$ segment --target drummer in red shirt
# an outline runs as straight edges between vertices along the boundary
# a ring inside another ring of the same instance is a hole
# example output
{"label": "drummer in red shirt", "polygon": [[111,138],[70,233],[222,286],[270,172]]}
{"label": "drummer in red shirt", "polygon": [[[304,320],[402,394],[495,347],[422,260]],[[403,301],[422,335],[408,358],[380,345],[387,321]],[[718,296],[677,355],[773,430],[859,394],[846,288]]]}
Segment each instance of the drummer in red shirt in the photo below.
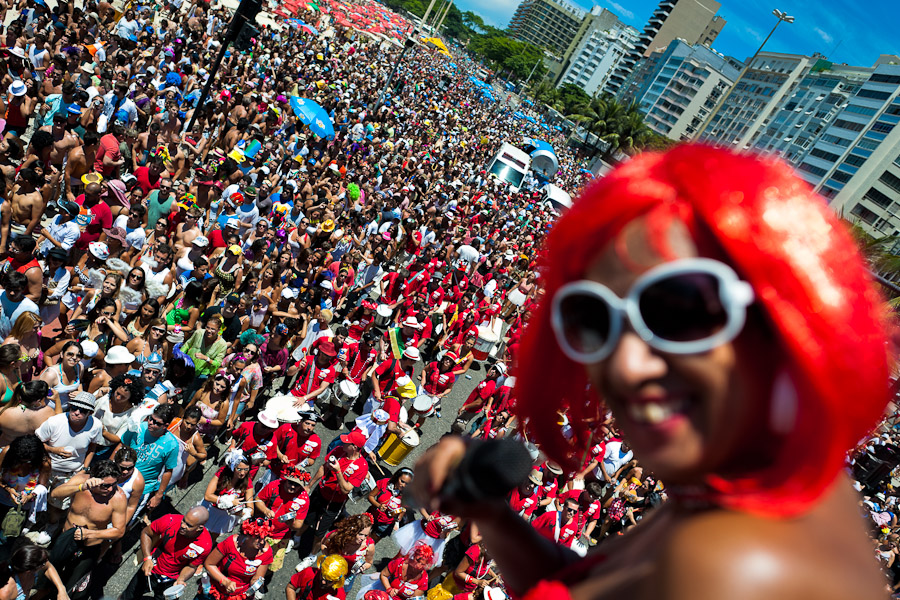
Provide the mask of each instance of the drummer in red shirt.
{"label": "drummer in red shirt", "polygon": [[318,469],[309,486],[310,490],[319,484],[310,497],[310,509],[307,518],[307,526],[313,529],[315,533],[313,548],[316,548],[323,537],[333,526],[352,490],[362,484],[368,473],[368,464],[361,452],[367,441],[366,437],[360,430],[354,430],[349,433],[340,436],[341,445],[329,452],[323,465]]}
{"label": "drummer in red shirt", "polygon": [[288,408],[279,413],[278,418],[282,423],[275,432],[272,442],[267,451],[266,457],[269,461],[273,480],[282,477],[282,470],[287,466],[297,466],[301,468],[306,468],[312,465],[321,453],[322,445],[321,439],[314,431],[317,420],[316,413],[309,411],[299,413],[294,409]]}
{"label": "drummer in red shirt", "polygon": [[346,361],[346,370],[343,372],[347,379],[358,385],[362,384],[363,380],[367,379],[376,366],[377,358],[377,351],[375,348],[376,334],[370,331],[366,331],[358,343],[352,343],[347,346]]}
{"label": "drummer in red shirt", "polygon": [[413,471],[406,467],[401,467],[389,478],[378,480],[374,489],[368,494],[367,499],[372,506],[367,510],[373,518],[372,537],[376,542],[385,537],[397,528],[400,519],[406,511],[402,504],[402,494],[407,485],[412,481]]}
{"label": "drummer in red shirt", "polygon": [[368,413],[382,405],[385,396],[392,394],[397,387],[397,381],[401,376],[413,377],[415,363],[422,357],[417,347],[407,347],[400,359],[390,358],[384,361],[373,370],[369,379],[372,386],[372,393],[363,409],[363,413]]}
{"label": "drummer in red shirt", "polygon": [[212,550],[213,546],[210,534],[204,526],[210,516],[206,508],[198,506],[191,509],[183,516],[179,514],[169,514],[157,519],[143,529],[140,536],[140,544],[144,557],[141,569],[138,570],[120,597],[123,600],[130,600],[141,597],[150,583],[154,592],[155,598],[163,598],[162,591],[174,585],[183,584],[190,579]]}
{"label": "drummer in red shirt", "polygon": [[270,574],[279,570],[282,566],[288,543],[301,529],[309,510],[309,497],[303,486],[310,482],[309,472],[302,471],[292,466],[288,466],[281,470],[281,478],[270,483],[260,491],[254,503],[255,513],[270,520],[272,526],[270,535],[267,540],[274,553],[273,561],[267,574],[267,583],[271,578]]}
{"label": "drummer in red shirt", "polygon": [[[447,351],[440,360],[430,363],[421,373],[422,392],[433,399],[432,407],[437,418],[441,418],[441,399],[450,393],[455,382],[454,368],[457,363],[458,357],[455,353]],[[417,426],[421,427],[425,419],[425,414],[419,413]]]}
{"label": "drummer in red shirt", "polygon": [[232,440],[226,452],[230,452],[236,448],[241,450],[251,461],[251,469],[249,475],[250,480],[252,481],[261,465],[265,460],[270,447],[273,442],[274,434],[279,425],[277,417],[264,410],[257,415],[257,421],[246,421],[240,424],[232,433]]}
{"label": "drummer in red shirt", "polygon": [[327,340],[320,343],[315,351],[315,357],[308,355],[296,363],[299,370],[298,378],[290,394],[296,397],[295,406],[301,406],[310,402],[314,402],[336,380],[336,364],[337,352],[332,342]]}

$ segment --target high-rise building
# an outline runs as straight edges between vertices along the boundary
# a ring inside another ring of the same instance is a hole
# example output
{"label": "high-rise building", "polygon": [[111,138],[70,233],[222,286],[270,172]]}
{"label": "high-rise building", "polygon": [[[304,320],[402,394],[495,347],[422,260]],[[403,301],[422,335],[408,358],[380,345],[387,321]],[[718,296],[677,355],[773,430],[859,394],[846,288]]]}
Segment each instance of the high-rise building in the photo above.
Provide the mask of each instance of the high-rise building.
{"label": "high-rise building", "polygon": [[514,38],[550,51],[561,57],[573,42],[585,16],[585,11],[563,0],[523,0],[514,13],[508,27]]}
{"label": "high-rise building", "polygon": [[820,57],[766,52],[761,52],[755,58],[737,84],[725,103],[714,116],[704,132],[702,138],[722,145],[739,149],[749,148],[757,135],[771,124],[775,114],[786,98],[790,96]]}
{"label": "high-rise building", "polygon": [[692,46],[680,40],[675,40],[663,51],[655,52],[642,63],[632,80],[635,87],[634,97],[645,116],[645,123],[656,132],[677,141],[691,139],[723,95],[737,78],[743,65],[734,59],[724,56],[705,46],[698,44]]}
{"label": "high-rise building", "polygon": [[578,86],[588,94],[593,95],[604,87],[608,79],[623,58],[632,50],[638,34],[637,30],[616,20],[611,26],[601,29],[600,23],[596,23],[583,36],[569,57],[568,64],[558,81],[559,85],[568,83]]}
{"label": "high-rise building", "polygon": [[873,74],[874,68],[868,68],[834,64],[821,58],[810,64],[808,70],[782,98],[765,127],[760,127],[748,142],[751,148],[768,153],[775,153],[796,166],[822,141],[824,133],[836,119],[855,92]]}
{"label": "high-rise building", "polygon": [[681,39],[691,46],[699,42],[710,46],[727,22],[716,14],[722,4],[715,0],[662,0],[648,21],[633,50],[619,65],[608,81],[605,91],[614,95],[619,94],[623,85],[642,57],[648,57],[655,51],[665,49],[674,39]]}

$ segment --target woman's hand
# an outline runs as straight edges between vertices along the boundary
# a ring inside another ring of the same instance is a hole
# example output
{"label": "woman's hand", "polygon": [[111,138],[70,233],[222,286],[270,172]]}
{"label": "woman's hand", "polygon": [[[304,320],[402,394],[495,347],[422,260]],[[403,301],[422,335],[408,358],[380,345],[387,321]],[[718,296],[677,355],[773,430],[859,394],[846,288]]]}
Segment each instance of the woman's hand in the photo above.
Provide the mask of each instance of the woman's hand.
{"label": "woman's hand", "polygon": [[230,594],[234,593],[237,587],[237,583],[225,577],[222,582],[223,588]]}

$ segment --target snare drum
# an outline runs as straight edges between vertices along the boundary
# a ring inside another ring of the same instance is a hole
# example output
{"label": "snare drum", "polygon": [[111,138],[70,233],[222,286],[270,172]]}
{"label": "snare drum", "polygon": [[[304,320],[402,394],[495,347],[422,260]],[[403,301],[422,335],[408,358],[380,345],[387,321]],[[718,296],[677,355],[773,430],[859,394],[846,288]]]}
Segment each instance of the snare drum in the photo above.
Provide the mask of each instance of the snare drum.
{"label": "snare drum", "polygon": [[431,416],[434,412],[435,398],[426,394],[421,394],[415,398],[412,405],[413,411],[424,417]]}
{"label": "snare drum", "polygon": [[332,386],[333,393],[334,393],[332,404],[347,406],[351,405],[359,398],[359,386],[353,382],[345,379]]}
{"label": "snare drum", "polygon": [[376,308],[376,312],[374,321],[376,327],[385,328],[389,326],[391,322],[391,317],[393,312],[389,306],[385,304],[381,304]]}

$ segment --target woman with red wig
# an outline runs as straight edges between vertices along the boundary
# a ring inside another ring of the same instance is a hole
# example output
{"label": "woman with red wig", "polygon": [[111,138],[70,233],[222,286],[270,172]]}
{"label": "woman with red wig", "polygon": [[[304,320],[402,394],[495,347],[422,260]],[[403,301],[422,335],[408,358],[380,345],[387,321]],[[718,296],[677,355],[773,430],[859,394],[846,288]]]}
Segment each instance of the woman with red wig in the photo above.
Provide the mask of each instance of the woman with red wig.
{"label": "woman with red wig", "polygon": [[200,600],[246,600],[253,597],[255,590],[262,586],[268,567],[273,561],[273,552],[265,540],[272,535],[272,523],[266,518],[256,518],[241,522],[241,533],[230,536],[216,546],[203,563],[209,575],[211,586],[208,594],[204,593],[201,586],[197,593]]}
{"label": "woman with red wig", "polygon": [[[603,543],[583,559],[539,535],[502,501],[463,502],[439,495],[445,479],[465,451],[465,441],[447,437],[420,460],[412,488],[427,508],[474,519],[511,592],[530,600],[666,599],[881,598],[886,590],[856,505],[858,499],[843,471],[847,451],[874,426],[887,401],[888,369],[882,302],[848,232],[829,207],[781,162],[691,145],[633,159],[587,189],[548,234],[542,281],[544,295],[524,334],[517,370],[517,415],[547,455],[571,473],[577,470],[596,435],[593,428],[608,408],[641,464],[666,483],[670,500],[626,534]],[[571,429],[565,436],[556,424],[559,410],[566,410]]]}
{"label": "woman with red wig", "polygon": [[401,600],[424,596],[428,589],[429,570],[433,567],[435,554],[431,547],[424,543],[416,545],[408,555],[399,555],[395,558],[382,570],[380,574],[368,577],[375,579],[371,583],[362,587],[356,596],[356,600],[363,600],[367,592],[374,590],[386,591],[391,598],[397,598]]}

